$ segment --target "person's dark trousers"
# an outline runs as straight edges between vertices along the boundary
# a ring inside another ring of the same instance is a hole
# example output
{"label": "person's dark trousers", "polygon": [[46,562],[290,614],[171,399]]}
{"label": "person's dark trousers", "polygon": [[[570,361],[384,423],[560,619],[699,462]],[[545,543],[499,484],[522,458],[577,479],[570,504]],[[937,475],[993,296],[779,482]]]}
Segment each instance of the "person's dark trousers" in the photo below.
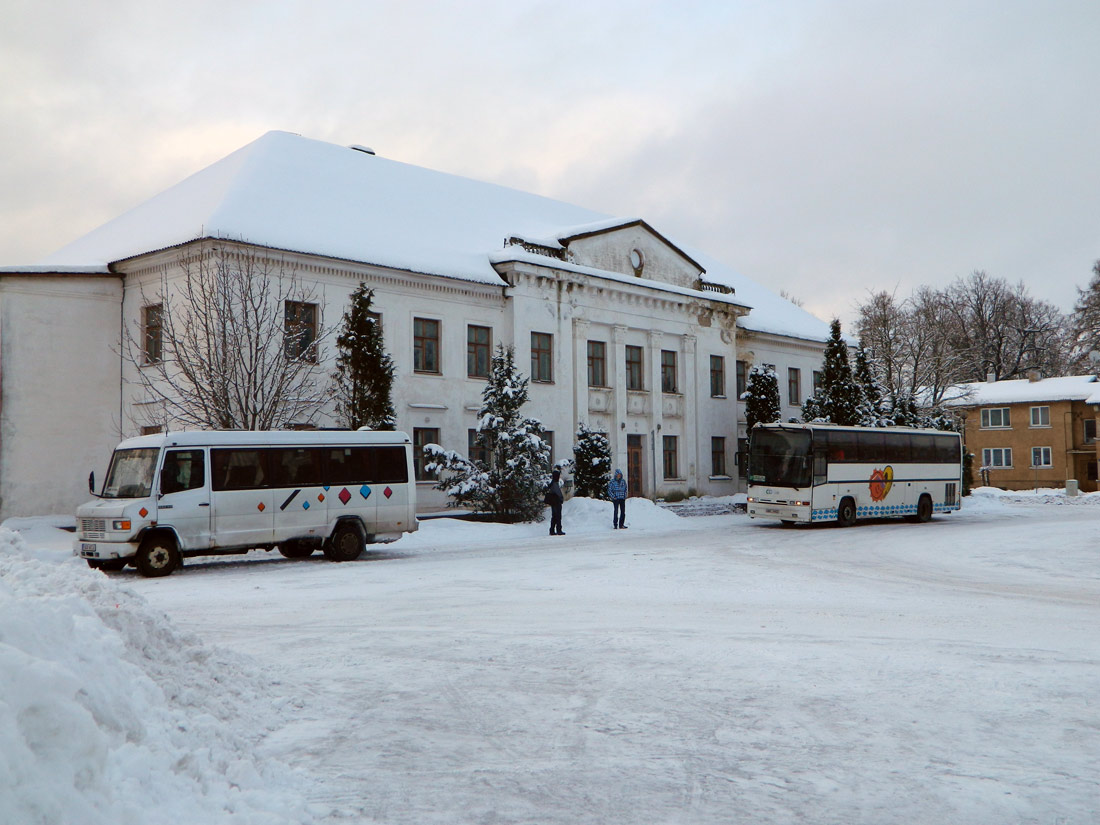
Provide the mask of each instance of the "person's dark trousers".
{"label": "person's dark trousers", "polygon": [[549,530],[549,535],[555,535],[562,532],[562,523],[561,519],[562,513],[562,503],[551,503],[551,520]]}
{"label": "person's dark trousers", "polygon": [[613,527],[617,529],[620,528],[625,527],[625,499],[615,499],[612,501],[613,505]]}

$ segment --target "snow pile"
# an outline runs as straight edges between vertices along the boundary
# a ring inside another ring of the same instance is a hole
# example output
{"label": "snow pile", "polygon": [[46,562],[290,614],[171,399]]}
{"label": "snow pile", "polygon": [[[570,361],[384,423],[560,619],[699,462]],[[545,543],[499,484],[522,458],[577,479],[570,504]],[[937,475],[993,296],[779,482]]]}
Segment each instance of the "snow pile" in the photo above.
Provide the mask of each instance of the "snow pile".
{"label": "snow pile", "polygon": [[263,718],[277,716],[256,699],[271,701],[272,685],[244,670],[233,656],[208,649],[195,637],[175,633],[164,615],[151,611],[143,599],[80,564],[46,563],[33,556],[22,536],[0,527],[0,818],[3,822],[97,825],[168,823],[308,823],[313,820],[285,765],[258,763],[252,743],[264,733]]}
{"label": "snow pile", "polygon": [[1005,490],[993,487],[979,487],[972,490],[970,497],[964,501],[963,506],[989,502],[1008,504],[1072,506],[1100,506],[1100,492],[1082,493],[1076,496],[1067,496],[1065,488],[1040,488],[1033,490]]}

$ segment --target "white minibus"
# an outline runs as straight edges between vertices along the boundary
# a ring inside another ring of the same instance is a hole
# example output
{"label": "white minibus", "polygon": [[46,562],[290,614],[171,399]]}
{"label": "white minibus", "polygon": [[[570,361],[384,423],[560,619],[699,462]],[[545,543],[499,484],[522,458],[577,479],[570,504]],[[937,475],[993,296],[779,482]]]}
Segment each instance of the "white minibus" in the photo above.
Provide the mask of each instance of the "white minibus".
{"label": "white minibus", "polygon": [[74,552],[95,569],[118,570],[131,563],[145,576],[167,576],[187,557],[244,553],[251,549],[277,549],[288,558],[305,558],[319,548],[333,562],[356,559],[376,536],[416,531],[415,485],[410,438],[403,432],[359,431],[187,431],[142,436],[122,441],[114,451],[101,491],[94,491],[94,474],[88,484],[96,499],[77,508]]}
{"label": "white minibus", "polygon": [[877,428],[848,427],[824,424],[776,424],[757,424],[750,433],[748,469],[748,515],[752,518],[776,519],[788,524],[832,522],[851,527],[858,519],[904,517],[921,522],[929,521],[935,513],[949,513],[961,507],[962,473],[962,446],[960,433],[899,427]]}

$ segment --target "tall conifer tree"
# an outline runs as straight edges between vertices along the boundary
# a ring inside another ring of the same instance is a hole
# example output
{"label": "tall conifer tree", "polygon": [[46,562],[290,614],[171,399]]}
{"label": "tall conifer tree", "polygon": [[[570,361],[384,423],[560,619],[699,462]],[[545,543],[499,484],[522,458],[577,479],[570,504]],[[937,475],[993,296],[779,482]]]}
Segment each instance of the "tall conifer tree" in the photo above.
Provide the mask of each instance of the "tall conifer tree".
{"label": "tall conifer tree", "polygon": [[333,375],[335,403],[338,420],[351,430],[366,427],[379,430],[394,430],[395,416],[391,398],[394,370],[392,359],[384,350],[382,333],[377,315],[370,310],[374,292],[361,283],[351,297],[336,344],[336,370]]}
{"label": "tall conifer tree", "polygon": [[746,427],[750,430],[758,423],[772,423],[779,420],[781,412],[780,399],[777,376],[769,366],[753,366],[749,373],[745,392],[741,397],[745,404]]}

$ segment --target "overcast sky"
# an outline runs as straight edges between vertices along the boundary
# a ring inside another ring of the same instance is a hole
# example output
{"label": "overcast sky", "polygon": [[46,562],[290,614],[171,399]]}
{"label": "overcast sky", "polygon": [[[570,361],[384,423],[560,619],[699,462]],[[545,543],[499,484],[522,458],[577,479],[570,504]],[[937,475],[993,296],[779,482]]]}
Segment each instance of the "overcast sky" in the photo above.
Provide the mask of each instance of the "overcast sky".
{"label": "overcast sky", "polygon": [[939,286],[977,270],[1027,284],[1032,293],[1069,311],[1100,250],[1100,1],[694,2],[522,2],[196,2],[0,0],[0,265],[27,265],[274,128],[342,144],[362,143],[393,159],[527,190],[619,216],[643,217],[667,237],[708,252],[777,291],[784,288],[825,320],[836,314],[847,322],[870,290],[888,289],[905,298],[920,283]]}

